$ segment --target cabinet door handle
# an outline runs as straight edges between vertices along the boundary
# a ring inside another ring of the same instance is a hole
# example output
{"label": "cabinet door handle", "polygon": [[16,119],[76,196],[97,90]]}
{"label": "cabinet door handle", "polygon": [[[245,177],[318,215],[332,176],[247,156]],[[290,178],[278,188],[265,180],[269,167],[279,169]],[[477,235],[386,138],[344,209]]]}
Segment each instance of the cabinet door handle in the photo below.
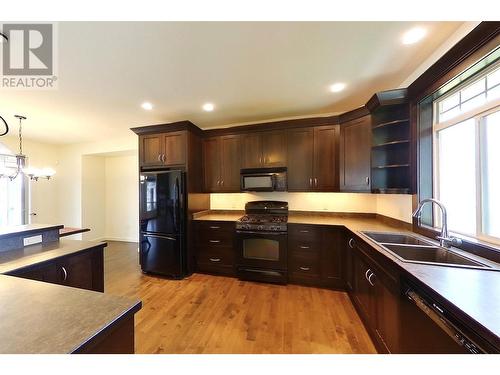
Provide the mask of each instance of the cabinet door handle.
{"label": "cabinet door handle", "polygon": [[220,186],[220,180],[217,180],[217,186]]}
{"label": "cabinet door handle", "polygon": [[209,240],[210,243],[219,243],[222,241],[218,240]]}
{"label": "cabinet door handle", "polygon": [[352,237],[350,240],[349,238],[348,244],[350,248],[354,249],[354,240]]}
{"label": "cabinet door handle", "polygon": [[367,177],[365,178],[366,184],[367,185],[371,184],[370,183],[370,177]]}
{"label": "cabinet door handle", "polygon": [[371,272],[371,269],[367,269],[367,271],[365,273],[365,279],[368,280],[368,273]]}
{"label": "cabinet door handle", "polygon": [[163,153],[162,158],[163,163],[165,163],[167,158],[166,154],[164,154]]}
{"label": "cabinet door handle", "polygon": [[65,267],[63,266],[61,266],[61,268],[63,272],[63,281],[66,281],[68,276],[68,273]]}
{"label": "cabinet door handle", "polygon": [[298,232],[303,233],[309,233],[309,230],[301,230]]}
{"label": "cabinet door handle", "polygon": [[309,271],[310,269],[310,267],[301,267],[303,266],[299,267],[301,270],[305,271]]}
{"label": "cabinet door handle", "polygon": [[263,164],[262,156],[260,156],[259,159],[259,163],[262,164]]}
{"label": "cabinet door handle", "polygon": [[314,178],[314,184],[317,189],[318,186],[318,179],[316,178]]}
{"label": "cabinet door handle", "polygon": [[161,153],[160,155],[159,153],[157,159],[159,162],[163,161],[161,160],[162,156]]}
{"label": "cabinet door handle", "polygon": [[211,226],[208,228],[213,229],[220,229],[220,227],[218,226]]}
{"label": "cabinet door handle", "polygon": [[311,247],[307,246],[300,246],[301,249],[308,249]]}
{"label": "cabinet door handle", "polygon": [[369,276],[368,279],[368,281],[373,288],[374,284],[371,280],[371,279],[374,275],[373,271]]}
{"label": "cabinet door handle", "polygon": [[219,262],[222,260],[219,258],[210,258],[208,259],[212,262]]}
{"label": "cabinet door handle", "polygon": [[309,185],[312,189],[313,185],[313,181],[311,177],[309,180]]}
{"label": "cabinet door handle", "polygon": [[225,185],[224,184],[224,180],[221,180],[221,186]]}

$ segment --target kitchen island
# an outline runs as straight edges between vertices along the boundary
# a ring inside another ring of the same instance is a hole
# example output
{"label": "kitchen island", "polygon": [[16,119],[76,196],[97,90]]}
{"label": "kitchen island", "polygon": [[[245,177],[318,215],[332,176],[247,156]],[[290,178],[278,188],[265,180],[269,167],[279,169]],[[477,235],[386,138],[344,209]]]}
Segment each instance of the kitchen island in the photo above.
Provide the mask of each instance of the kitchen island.
{"label": "kitchen island", "polygon": [[[104,294],[103,250],[107,243],[95,241],[60,240],[57,235],[61,226],[27,225],[9,232],[5,230],[0,235],[0,242],[5,241],[9,242],[0,253],[0,345],[0,353],[134,353],[134,314],[141,309],[141,301]],[[12,244],[21,243],[28,237],[39,236],[40,243],[12,249]]]}

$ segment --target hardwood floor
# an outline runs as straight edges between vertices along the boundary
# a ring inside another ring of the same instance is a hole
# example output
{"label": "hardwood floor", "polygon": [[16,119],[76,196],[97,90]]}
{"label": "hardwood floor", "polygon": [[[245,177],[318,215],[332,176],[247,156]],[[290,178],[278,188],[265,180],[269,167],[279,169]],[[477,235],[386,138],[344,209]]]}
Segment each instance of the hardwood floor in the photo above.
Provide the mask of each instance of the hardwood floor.
{"label": "hardwood floor", "polygon": [[233,278],[196,274],[180,281],[143,275],[138,264],[137,243],[109,242],[105,251],[105,293],[140,298],[143,302],[143,308],[136,316],[136,353],[363,353],[376,353],[375,349],[346,293],[322,289],[291,285],[283,286],[240,281]]}

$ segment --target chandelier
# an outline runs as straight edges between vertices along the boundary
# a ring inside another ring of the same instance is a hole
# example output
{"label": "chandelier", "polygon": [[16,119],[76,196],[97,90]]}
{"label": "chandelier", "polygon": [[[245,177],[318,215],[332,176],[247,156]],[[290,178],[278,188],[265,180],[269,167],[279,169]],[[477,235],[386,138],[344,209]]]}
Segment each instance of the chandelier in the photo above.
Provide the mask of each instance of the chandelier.
{"label": "chandelier", "polygon": [[19,153],[14,156],[9,154],[0,154],[0,157],[4,158],[3,166],[0,164],[0,178],[9,178],[11,181],[15,179],[20,175],[24,175],[30,178],[30,180],[37,181],[40,177],[49,180],[56,172],[51,168],[45,168],[41,169],[27,166],[27,156],[23,154],[22,122],[27,117],[20,115],[15,115],[15,117],[19,119]]}

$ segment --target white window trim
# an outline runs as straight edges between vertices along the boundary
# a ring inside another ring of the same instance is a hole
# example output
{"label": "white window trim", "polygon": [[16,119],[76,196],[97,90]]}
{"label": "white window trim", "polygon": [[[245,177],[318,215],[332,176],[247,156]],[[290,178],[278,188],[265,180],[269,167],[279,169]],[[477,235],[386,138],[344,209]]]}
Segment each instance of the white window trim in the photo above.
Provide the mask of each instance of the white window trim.
{"label": "white window trim", "polygon": [[[483,154],[484,152],[480,146],[483,135],[481,131],[485,128],[481,123],[487,115],[500,111],[500,98],[489,102],[461,114],[451,119],[438,123],[436,121],[438,117],[437,112],[439,105],[439,101],[434,102],[434,114],[435,112],[433,127],[433,153],[435,156],[433,159],[433,196],[439,198],[439,180],[440,176],[439,165],[439,142],[438,135],[439,131],[473,118],[475,119],[476,171],[476,234],[453,232],[461,235],[474,238],[500,246],[500,238],[494,237],[483,233],[483,186],[482,167],[481,163],[484,158]],[[441,226],[440,217],[437,207],[433,208],[434,225],[439,227]]]}

